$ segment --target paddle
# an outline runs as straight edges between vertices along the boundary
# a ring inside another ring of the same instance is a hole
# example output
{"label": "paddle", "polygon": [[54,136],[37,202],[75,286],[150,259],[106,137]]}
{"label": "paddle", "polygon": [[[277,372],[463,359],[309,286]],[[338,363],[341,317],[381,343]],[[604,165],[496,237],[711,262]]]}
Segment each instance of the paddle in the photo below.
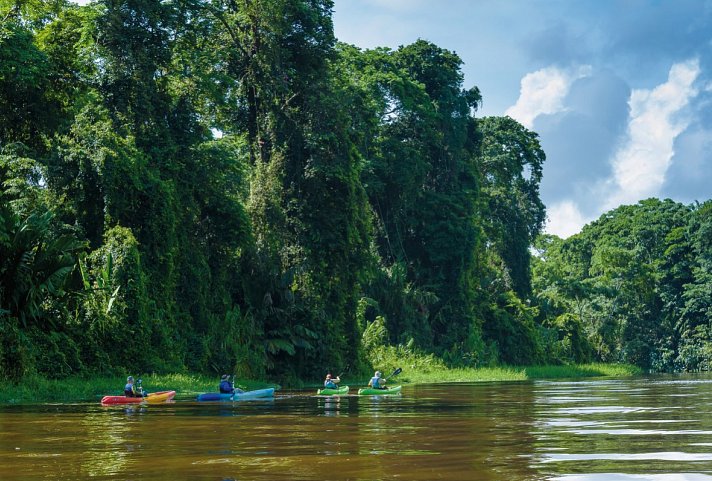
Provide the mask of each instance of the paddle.
{"label": "paddle", "polygon": [[232,376],[232,380],[233,394],[241,394],[245,392],[246,391],[240,388],[235,385],[236,374],[233,374]]}
{"label": "paddle", "polygon": [[341,375],[342,377],[344,373],[348,371],[350,366],[348,365],[347,364],[346,368],[335,378],[339,380],[338,382],[341,382]]}
{"label": "paddle", "polygon": [[383,379],[386,380],[388,380],[387,379],[397,375],[401,373],[402,371],[402,369],[400,368],[396,368],[390,375]]}
{"label": "paddle", "polygon": [[138,397],[148,397],[149,393],[144,391],[142,385],[142,381],[143,380],[139,379],[136,381],[137,391],[140,396]]}

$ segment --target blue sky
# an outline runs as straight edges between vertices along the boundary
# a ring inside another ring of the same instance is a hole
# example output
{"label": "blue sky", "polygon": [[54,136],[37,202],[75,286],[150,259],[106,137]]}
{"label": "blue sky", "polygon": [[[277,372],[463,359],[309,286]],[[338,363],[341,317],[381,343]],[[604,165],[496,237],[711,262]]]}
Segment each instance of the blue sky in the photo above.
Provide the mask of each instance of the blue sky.
{"label": "blue sky", "polygon": [[565,237],[579,231],[581,227],[610,209],[651,197],[668,198],[685,203],[712,199],[712,0],[578,0],[335,0],[334,28],[338,39],[365,49],[380,46],[396,48],[422,38],[457,53],[464,61],[465,87],[479,86],[484,102],[478,116],[509,115],[538,133],[547,157],[540,193],[548,211],[547,231]]}

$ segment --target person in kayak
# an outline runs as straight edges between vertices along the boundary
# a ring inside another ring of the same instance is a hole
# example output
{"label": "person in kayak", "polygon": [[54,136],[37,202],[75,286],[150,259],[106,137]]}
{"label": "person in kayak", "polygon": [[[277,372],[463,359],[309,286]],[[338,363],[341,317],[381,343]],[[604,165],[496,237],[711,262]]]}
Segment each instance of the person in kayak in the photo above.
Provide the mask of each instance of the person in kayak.
{"label": "person in kayak", "polygon": [[373,388],[376,389],[386,389],[385,382],[386,384],[386,379],[381,377],[381,375],[382,375],[380,371],[376,371],[373,376],[370,380],[368,384],[368,386]]}
{"label": "person in kayak", "polygon": [[329,389],[338,389],[338,385],[337,384],[341,381],[339,376],[333,378],[331,374],[329,373],[328,373],[324,382],[324,388]]}
{"label": "person in kayak", "polygon": [[223,394],[243,393],[244,391],[238,388],[235,388],[232,382],[229,381],[230,375],[222,375],[221,380],[219,387],[219,392]]}
{"label": "person in kayak", "polygon": [[140,385],[140,379],[136,386],[133,376],[128,376],[127,383],[124,388],[124,395],[127,397],[145,397],[145,393]]}

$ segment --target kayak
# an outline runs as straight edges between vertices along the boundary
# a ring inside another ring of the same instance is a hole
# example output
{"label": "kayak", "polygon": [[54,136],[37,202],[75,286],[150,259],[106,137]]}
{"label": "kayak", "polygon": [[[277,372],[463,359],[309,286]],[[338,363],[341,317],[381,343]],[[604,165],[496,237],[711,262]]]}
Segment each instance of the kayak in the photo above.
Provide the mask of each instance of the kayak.
{"label": "kayak", "polygon": [[197,396],[197,401],[225,401],[232,400],[233,393],[202,393]]}
{"label": "kayak", "polygon": [[239,393],[204,393],[197,396],[197,401],[231,401],[263,398],[272,397],[274,394],[274,388],[267,388],[265,389],[256,390]]}
{"label": "kayak", "polygon": [[329,388],[325,388],[317,390],[317,395],[327,395],[325,396],[334,395],[345,395],[347,394],[349,390],[349,386],[342,386],[335,389]]}
{"label": "kayak", "polygon": [[101,404],[111,405],[116,404],[132,404],[147,403],[152,404],[165,402],[173,399],[177,391],[162,391],[160,392],[156,392],[150,393],[145,397],[110,396],[104,396],[101,400]]}
{"label": "kayak", "polygon": [[275,389],[273,388],[268,388],[264,389],[250,391],[239,393],[235,393],[233,396],[233,400],[251,399],[273,397]]}
{"label": "kayak", "polygon": [[389,388],[383,389],[363,388],[359,389],[358,394],[361,395],[393,395],[400,394],[401,386],[396,386]]}

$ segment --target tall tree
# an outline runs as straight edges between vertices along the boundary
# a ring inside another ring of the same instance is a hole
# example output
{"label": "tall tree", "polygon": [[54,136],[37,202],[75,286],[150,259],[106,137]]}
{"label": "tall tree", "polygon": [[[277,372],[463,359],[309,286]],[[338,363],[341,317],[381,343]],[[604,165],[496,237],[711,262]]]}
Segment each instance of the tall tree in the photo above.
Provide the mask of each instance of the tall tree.
{"label": "tall tree", "polygon": [[[364,180],[376,221],[379,252],[384,260],[386,272],[399,273],[405,265],[407,275],[406,290],[400,277],[384,273],[380,278],[393,282],[390,290],[376,289],[371,295],[383,305],[392,341],[406,342],[411,337],[422,347],[461,353],[473,349],[479,330],[474,310],[475,300],[476,253],[479,241],[479,229],[475,216],[479,188],[476,167],[477,139],[472,115],[481,98],[477,89],[464,90],[460,59],[455,54],[423,40],[394,51],[384,49],[362,52],[346,45],[341,48],[343,74],[349,77],[358,95],[350,105],[354,131],[363,132],[356,142],[365,161]],[[406,316],[404,311],[393,307],[411,303],[416,316]],[[413,290],[422,294],[412,296],[406,293]],[[403,301],[392,302],[398,295]]]}
{"label": "tall tree", "polygon": [[539,196],[539,187],[542,177],[545,155],[539,143],[538,135],[509,117],[486,117],[477,122],[482,136],[482,148],[481,165],[484,228],[490,245],[503,261],[509,272],[513,290],[523,299],[530,295],[530,248],[543,227],[545,219],[545,207]]}

